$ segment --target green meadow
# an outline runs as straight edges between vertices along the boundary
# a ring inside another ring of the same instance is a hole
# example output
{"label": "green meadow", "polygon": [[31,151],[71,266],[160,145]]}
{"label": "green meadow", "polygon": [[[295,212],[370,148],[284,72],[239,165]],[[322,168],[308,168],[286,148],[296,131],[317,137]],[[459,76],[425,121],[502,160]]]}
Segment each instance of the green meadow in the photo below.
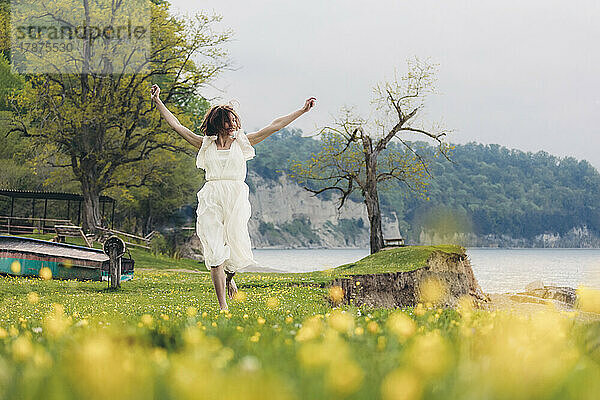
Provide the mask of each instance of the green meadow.
{"label": "green meadow", "polygon": [[[124,283],[119,291],[108,291],[106,282],[59,281],[5,276],[0,277],[0,399],[370,399],[596,399],[600,389],[600,323],[578,321],[576,312],[560,312],[550,308],[531,314],[476,309],[466,298],[454,309],[439,309],[427,304],[395,310],[331,305],[330,277],[351,273],[385,272],[418,268],[433,248],[409,247],[382,252],[330,271],[308,274],[237,274],[238,295],[229,301],[230,312],[219,312],[210,278],[203,264],[192,260],[174,259],[137,249],[132,251],[138,269],[133,280]],[[588,307],[598,307],[598,292],[585,291]],[[181,273],[170,269],[187,269]]]}

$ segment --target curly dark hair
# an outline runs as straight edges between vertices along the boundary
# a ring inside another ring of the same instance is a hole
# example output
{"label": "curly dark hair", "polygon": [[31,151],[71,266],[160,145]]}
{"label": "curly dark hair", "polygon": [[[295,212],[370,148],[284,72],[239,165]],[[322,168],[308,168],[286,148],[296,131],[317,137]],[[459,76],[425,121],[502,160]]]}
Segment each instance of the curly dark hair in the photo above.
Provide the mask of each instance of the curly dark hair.
{"label": "curly dark hair", "polygon": [[231,127],[232,125],[236,131],[241,129],[241,122],[239,117],[231,105],[215,105],[209,109],[203,118],[200,130],[203,134],[210,136],[218,135],[220,133],[224,133],[227,131],[224,125],[227,121]]}

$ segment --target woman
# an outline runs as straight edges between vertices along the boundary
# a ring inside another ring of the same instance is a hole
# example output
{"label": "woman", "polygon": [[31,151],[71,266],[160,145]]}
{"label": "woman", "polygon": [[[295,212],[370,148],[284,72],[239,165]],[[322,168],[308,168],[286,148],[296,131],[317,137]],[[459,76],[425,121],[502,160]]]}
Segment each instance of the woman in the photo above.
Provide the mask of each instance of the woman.
{"label": "woman", "polygon": [[206,183],[197,194],[198,202],[196,228],[196,232],[201,242],[206,265],[209,270],[221,310],[228,310],[225,290],[231,299],[238,292],[233,277],[237,270],[253,265],[258,265],[253,257],[247,224],[251,213],[249,198],[249,188],[245,182],[246,174],[246,161],[255,157],[255,151],[253,146],[289,124],[314,106],[316,98],[312,97],[306,100],[303,108],[276,119],[269,125],[256,132],[245,134],[241,129],[241,122],[235,110],[227,105],[219,105],[211,107],[204,117],[200,130],[204,135],[197,135],[182,125],[178,120],[165,106],[159,98],[160,88],[154,84],[151,89],[151,97],[162,116],[172,128],[191,144],[199,149],[196,160],[197,167],[205,170]]}

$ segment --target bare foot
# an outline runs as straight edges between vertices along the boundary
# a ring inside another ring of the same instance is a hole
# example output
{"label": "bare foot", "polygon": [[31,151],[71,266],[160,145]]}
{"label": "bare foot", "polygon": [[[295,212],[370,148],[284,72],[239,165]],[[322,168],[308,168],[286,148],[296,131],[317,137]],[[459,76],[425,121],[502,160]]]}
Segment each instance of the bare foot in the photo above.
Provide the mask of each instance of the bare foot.
{"label": "bare foot", "polygon": [[231,279],[227,281],[227,289],[230,300],[231,299],[235,296],[238,290],[233,278],[233,276]]}

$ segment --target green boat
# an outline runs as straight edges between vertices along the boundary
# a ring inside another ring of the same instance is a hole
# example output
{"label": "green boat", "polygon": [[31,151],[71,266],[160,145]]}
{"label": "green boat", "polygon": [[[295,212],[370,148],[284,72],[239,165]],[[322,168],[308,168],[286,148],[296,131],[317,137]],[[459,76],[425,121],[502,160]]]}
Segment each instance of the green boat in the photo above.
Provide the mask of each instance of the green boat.
{"label": "green boat", "polygon": [[[53,279],[70,279],[100,281],[108,280],[109,258],[102,250],[70,244],[60,243],[25,237],[0,235],[0,274],[5,274],[19,276],[40,276],[40,272],[44,275],[50,276],[49,271]],[[133,279],[134,261],[129,255],[129,258],[123,257],[121,261],[121,282]]]}

